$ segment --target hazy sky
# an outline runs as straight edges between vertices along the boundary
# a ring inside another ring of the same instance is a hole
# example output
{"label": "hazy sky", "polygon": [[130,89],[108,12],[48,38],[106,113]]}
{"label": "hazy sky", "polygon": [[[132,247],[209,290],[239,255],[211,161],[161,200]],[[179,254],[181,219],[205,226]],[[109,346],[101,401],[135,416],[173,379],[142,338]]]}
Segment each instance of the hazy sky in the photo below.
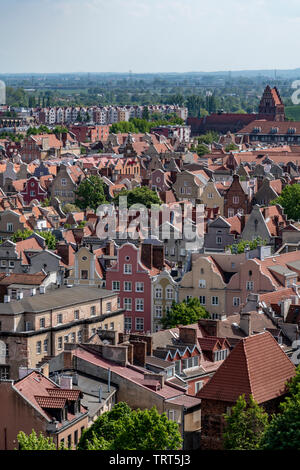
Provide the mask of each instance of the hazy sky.
{"label": "hazy sky", "polygon": [[299,67],[300,33],[300,0],[103,0],[0,0],[0,73],[17,72],[126,72],[171,72],[289,68]]}

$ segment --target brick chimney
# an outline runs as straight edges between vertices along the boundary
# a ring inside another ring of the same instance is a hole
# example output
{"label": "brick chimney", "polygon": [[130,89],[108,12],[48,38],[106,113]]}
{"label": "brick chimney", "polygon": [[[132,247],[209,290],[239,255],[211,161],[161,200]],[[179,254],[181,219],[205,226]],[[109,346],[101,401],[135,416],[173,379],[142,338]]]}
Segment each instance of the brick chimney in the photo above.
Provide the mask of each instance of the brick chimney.
{"label": "brick chimney", "polygon": [[144,265],[148,268],[150,269],[154,267],[158,269],[163,269],[164,263],[164,247],[163,243],[159,242],[156,244],[150,242],[144,242],[141,246],[141,260]]}
{"label": "brick chimney", "polygon": [[112,240],[108,240],[110,241],[107,241],[105,249],[105,252],[107,256],[114,256],[114,242]]}
{"label": "brick chimney", "polygon": [[192,344],[196,344],[197,342],[197,332],[195,328],[180,326],[179,329],[179,339],[184,343]]}
{"label": "brick chimney", "polygon": [[141,246],[141,261],[146,267],[151,269],[152,265],[152,245],[148,243],[142,243]]}
{"label": "brick chimney", "polygon": [[64,243],[57,243],[56,245],[56,249],[58,256],[60,256],[64,264],[68,265],[69,263],[69,245],[68,245]]}
{"label": "brick chimney", "polygon": [[153,245],[153,266],[158,269],[163,269],[164,263],[164,245],[162,244],[160,245]]}
{"label": "brick chimney", "polygon": [[147,343],[143,341],[130,341],[133,346],[133,362],[139,365],[144,367],[147,353]]}
{"label": "brick chimney", "polygon": [[162,389],[164,385],[164,383],[165,378],[164,374],[160,373],[146,372],[144,374],[144,379],[147,380],[159,381],[161,386]]}
{"label": "brick chimney", "polygon": [[62,367],[66,370],[71,369],[73,369],[73,349],[77,348],[76,347],[76,344],[69,343],[65,343],[64,345],[63,358],[64,367]]}

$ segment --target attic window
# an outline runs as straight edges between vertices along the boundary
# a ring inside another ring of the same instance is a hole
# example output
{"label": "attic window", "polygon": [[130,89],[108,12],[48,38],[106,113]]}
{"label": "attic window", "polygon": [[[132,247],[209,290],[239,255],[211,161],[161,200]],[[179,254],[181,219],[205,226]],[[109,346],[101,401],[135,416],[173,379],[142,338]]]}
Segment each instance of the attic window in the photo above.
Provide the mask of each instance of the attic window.
{"label": "attic window", "polygon": [[274,134],[278,133],[279,129],[278,127],[272,127],[270,132],[273,134]]}
{"label": "attic window", "polygon": [[249,276],[252,276],[252,270],[249,270]]}

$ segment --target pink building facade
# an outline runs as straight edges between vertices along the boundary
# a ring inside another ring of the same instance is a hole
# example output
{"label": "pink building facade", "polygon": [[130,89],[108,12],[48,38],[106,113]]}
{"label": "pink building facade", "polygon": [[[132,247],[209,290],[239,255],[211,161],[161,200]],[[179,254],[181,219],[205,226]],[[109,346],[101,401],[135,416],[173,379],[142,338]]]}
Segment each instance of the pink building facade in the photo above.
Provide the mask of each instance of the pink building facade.
{"label": "pink building facade", "polygon": [[37,200],[40,202],[45,201],[43,200],[47,198],[47,191],[41,187],[39,180],[35,177],[30,177],[27,181],[24,188],[20,193],[23,198],[25,203],[28,204],[33,200]]}
{"label": "pink building facade", "polygon": [[124,318],[124,329],[133,332],[151,332],[151,277],[150,270],[146,268],[141,261],[139,249],[131,243],[126,243],[118,249],[118,258],[115,266],[107,270],[106,275],[106,288],[119,293],[119,307],[125,309]]}

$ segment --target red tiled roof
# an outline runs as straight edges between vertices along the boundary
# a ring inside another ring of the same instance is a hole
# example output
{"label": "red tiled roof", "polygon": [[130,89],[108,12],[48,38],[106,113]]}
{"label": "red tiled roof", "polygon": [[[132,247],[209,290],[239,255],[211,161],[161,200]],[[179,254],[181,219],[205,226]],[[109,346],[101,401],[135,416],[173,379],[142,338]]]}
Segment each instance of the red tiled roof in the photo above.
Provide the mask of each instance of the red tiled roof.
{"label": "red tiled roof", "polygon": [[[139,371],[132,367],[121,366],[100,357],[96,354],[86,350],[80,347],[74,350],[74,355],[80,358],[85,361],[89,362],[105,369],[111,368],[111,372],[123,377],[127,380],[136,384],[140,386],[145,387],[144,382],[144,369]],[[169,398],[176,397],[180,395],[180,391],[164,383],[164,386],[159,390],[154,393],[165,398]]]}
{"label": "red tiled roof", "polygon": [[49,394],[52,397],[61,398],[71,400],[76,400],[78,399],[81,392],[79,391],[81,390],[70,389],[66,389],[58,388],[60,389],[47,388],[46,390]]}
{"label": "red tiled roof", "polygon": [[58,408],[60,409],[64,407],[66,402],[66,398],[62,398],[49,396],[37,396],[36,394],[35,398],[36,402],[40,405],[41,408]]}
{"label": "red tiled roof", "polygon": [[296,294],[292,288],[287,288],[285,289],[281,289],[271,292],[263,294],[260,294],[260,302],[264,302],[268,305],[273,304],[277,304],[282,300],[290,298],[291,296]]}
{"label": "red tiled roof", "polygon": [[47,276],[46,274],[40,273],[31,274],[21,273],[13,273],[9,275],[0,280],[0,285],[22,284],[27,285],[40,285]]}
{"label": "red tiled roof", "polygon": [[243,338],[235,347],[210,380],[198,394],[198,398],[216,400],[234,403],[240,395],[245,394],[246,400],[251,393],[253,397],[258,403],[263,403],[281,395],[285,393],[286,389],[286,382],[295,375],[295,367],[276,341],[269,332],[265,332]]}

